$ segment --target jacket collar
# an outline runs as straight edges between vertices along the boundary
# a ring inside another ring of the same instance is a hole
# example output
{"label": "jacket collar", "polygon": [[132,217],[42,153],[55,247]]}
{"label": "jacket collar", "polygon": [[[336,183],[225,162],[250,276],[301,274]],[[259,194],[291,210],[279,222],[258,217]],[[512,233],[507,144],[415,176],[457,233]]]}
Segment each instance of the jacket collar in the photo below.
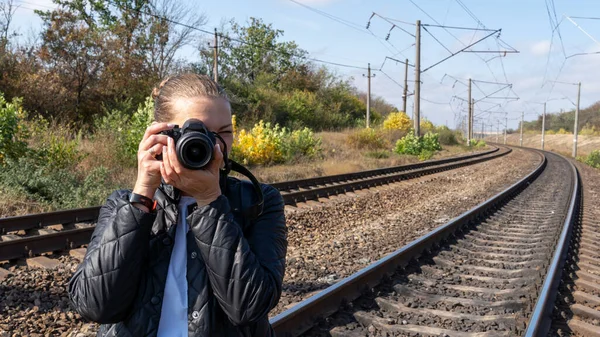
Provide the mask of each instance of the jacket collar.
{"label": "jacket collar", "polygon": [[178,203],[181,196],[181,192],[177,189],[171,185],[167,184],[161,178],[161,183],[157,192],[160,191],[164,195],[168,197],[170,202],[173,203],[177,204]]}

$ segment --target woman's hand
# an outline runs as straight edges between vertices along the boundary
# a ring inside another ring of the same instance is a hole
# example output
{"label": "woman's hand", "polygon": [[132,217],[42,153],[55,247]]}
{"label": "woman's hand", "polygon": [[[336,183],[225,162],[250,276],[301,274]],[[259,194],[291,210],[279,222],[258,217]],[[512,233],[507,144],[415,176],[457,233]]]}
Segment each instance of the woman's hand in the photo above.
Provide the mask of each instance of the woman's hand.
{"label": "woman's hand", "polygon": [[221,191],[219,183],[219,170],[223,163],[223,155],[219,144],[215,145],[213,152],[213,159],[204,169],[198,170],[191,170],[182,166],[177,157],[173,139],[169,137],[167,146],[163,148],[163,160],[160,166],[160,171],[165,182],[173,186],[195,198],[198,206],[203,206],[209,204],[221,195]]}
{"label": "woman's hand", "polygon": [[161,180],[161,169],[160,171],[161,162],[155,159],[156,155],[160,154],[167,145],[170,137],[158,134],[162,131],[171,129],[175,126],[172,124],[153,122],[146,130],[142,140],[139,145],[137,156],[138,162],[138,173],[136,183],[133,192],[144,196],[152,200],[156,189],[160,186]]}

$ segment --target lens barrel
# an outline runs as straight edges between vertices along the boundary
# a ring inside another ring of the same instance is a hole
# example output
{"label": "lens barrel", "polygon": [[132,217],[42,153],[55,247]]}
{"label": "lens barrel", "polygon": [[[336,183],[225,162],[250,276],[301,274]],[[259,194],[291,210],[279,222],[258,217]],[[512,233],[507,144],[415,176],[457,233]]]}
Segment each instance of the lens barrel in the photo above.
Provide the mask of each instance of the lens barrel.
{"label": "lens barrel", "polygon": [[203,169],[213,158],[213,149],[215,145],[213,140],[205,133],[195,131],[191,131],[183,134],[176,143],[176,153],[181,164],[186,168],[194,170]]}

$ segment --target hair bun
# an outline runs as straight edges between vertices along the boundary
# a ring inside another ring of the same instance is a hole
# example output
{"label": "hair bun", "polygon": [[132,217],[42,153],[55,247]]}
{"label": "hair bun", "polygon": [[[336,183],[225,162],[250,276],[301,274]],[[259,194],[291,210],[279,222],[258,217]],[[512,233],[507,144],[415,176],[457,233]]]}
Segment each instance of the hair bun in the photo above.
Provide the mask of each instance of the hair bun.
{"label": "hair bun", "polygon": [[152,91],[151,95],[154,100],[156,100],[160,94],[161,90],[168,81],[169,81],[170,77],[167,77],[160,83],[158,87],[154,87]]}

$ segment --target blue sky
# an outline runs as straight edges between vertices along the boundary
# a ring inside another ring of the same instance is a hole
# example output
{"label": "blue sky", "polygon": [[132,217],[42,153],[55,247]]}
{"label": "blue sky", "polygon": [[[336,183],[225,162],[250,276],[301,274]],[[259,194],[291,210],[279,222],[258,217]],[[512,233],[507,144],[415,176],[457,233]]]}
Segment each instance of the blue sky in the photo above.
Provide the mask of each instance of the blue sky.
{"label": "blue sky", "polygon": [[[582,81],[581,106],[585,107],[599,100],[600,78],[600,55],[566,57],[574,54],[600,51],[600,20],[572,19],[580,28],[565,17],[584,17],[600,13],[600,0],[555,0],[554,5],[560,28],[553,33],[546,5],[552,0],[385,0],[295,0],[312,8],[345,20],[349,25],[343,24],[301,6],[290,0],[271,0],[249,1],[235,0],[201,1],[187,0],[193,10],[206,15],[210,20],[203,28],[209,30],[220,26],[223,21],[232,18],[239,22],[245,22],[251,17],[259,17],[276,28],[285,31],[284,40],[294,40],[314,58],[360,67],[380,68],[386,56],[402,59],[407,58],[413,64],[415,59],[414,38],[397,28],[393,29],[387,42],[385,38],[392,25],[377,16],[373,18],[368,32],[365,27],[373,12],[385,17],[410,23],[419,19],[426,24],[440,24],[449,26],[478,27],[478,23],[461,6],[462,2],[487,29],[502,29],[501,40],[521,52],[502,57],[489,53],[461,53],[423,73],[422,78],[422,115],[436,123],[454,126],[459,113],[464,115],[465,105],[458,97],[466,99],[466,79],[471,78],[481,81],[511,83],[514,92],[504,90],[495,95],[505,97],[518,95],[519,100],[487,99],[477,103],[475,113],[478,119],[496,125],[496,120],[508,112],[509,127],[516,128],[522,111],[526,112],[525,120],[534,120],[542,110],[542,105],[533,102],[548,101],[548,112],[572,108],[576,98],[576,86],[562,83],[552,84],[554,80],[571,83]],[[402,104],[402,89],[387,76],[402,84],[405,66],[388,60],[372,80],[372,93],[383,97],[400,108]],[[24,35],[39,30],[40,22],[30,8],[46,9],[53,6],[52,0],[16,0],[22,7],[17,12],[14,27]],[[449,30],[454,37],[441,28],[429,27],[428,31],[452,52],[460,50],[463,46],[488,34],[483,31]],[[430,35],[422,30],[422,70],[451,54]],[[344,77],[351,77],[358,88],[366,91],[367,83],[362,69],[329,66]],[[501,88],[497,85],[478,82],[478,87],[473,86],[473,96],[476,100]],[[506,50],[492,37],[469,50]],[[398,22],[397,26],[413,35],[416,27]],[[183,55],[190,58],[195,57],[193,49],[187,49]],[[409,67],[409,81],[414,79],[414,71]],[[408,114],[412,112],[412,96],[408,104]],[[413,82],[409,83],[409,90],[413,91]],[[552,18],[555,13],[550,5]],[[475,124],[480,129],[481,121]]]}

